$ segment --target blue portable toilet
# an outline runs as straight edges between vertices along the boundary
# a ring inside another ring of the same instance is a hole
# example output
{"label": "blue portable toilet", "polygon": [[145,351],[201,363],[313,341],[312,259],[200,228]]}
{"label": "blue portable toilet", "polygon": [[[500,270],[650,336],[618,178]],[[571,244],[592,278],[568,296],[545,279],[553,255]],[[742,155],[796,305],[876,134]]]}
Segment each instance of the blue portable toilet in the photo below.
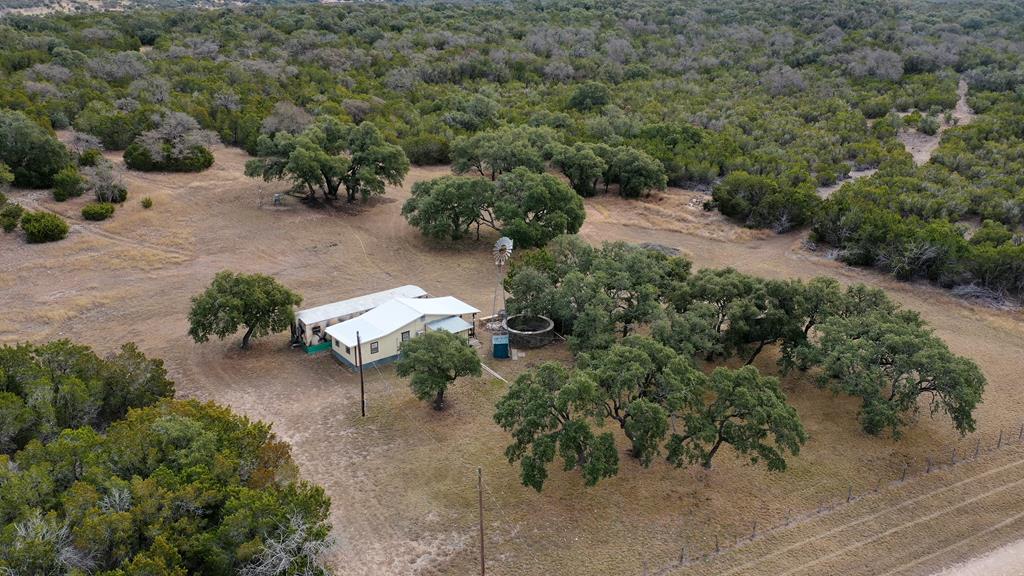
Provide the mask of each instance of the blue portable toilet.
{"label": "blue portable toilet", "polygon": [[492,336],[492,356],[497,359],[506,359],[510,358],[509,336],[506,334],[497,334]]}

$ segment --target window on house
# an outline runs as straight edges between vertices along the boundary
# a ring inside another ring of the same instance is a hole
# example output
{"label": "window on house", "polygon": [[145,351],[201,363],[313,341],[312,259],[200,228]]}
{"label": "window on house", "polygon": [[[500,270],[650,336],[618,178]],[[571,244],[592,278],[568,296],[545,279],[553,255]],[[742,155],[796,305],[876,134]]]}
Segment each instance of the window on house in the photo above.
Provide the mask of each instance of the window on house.
{"label": "window on house", "polygon": [[345,346],[345,353],[350,355],[351,351],[349,346]]}
{"label": "window on house", "polygon": [[401,341],[404,342],[410,340],[411,336],[409,331],[405,331],[401,333]]}
{"label": "window on house", "polygon": [[371,354],[375,354],[379,352],[379,343],[377,342],[372,342],[370,345],[370,352]]}

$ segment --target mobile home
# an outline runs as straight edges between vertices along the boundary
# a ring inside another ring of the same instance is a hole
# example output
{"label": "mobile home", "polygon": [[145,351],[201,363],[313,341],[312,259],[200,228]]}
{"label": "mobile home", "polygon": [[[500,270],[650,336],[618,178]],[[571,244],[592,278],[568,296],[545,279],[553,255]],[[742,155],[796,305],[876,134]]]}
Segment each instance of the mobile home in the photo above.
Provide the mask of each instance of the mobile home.
{"label": "mobile home", "polygon": [[334,356],[342,363],[351,368],[358,367],[357,340],[361,343],[363,367],[391,362],[398,358],[401,344],[428,331],[444,330],[468,338],[474,335],[475,316],[480,311],[452,296],[431,298],[395,298],[355,318],[330,326],[326,330]]}
{"label": "mobile home", "polygon": [[427,292],[415,285],[406,285],[400,287],[361,296],[300,311],[296,315],[296,320],[293,329],[293,342],[303,345],[308,354],[331,348],[326,331],[328,327],[359,316],[395,298],[424,298],[428,296]]}

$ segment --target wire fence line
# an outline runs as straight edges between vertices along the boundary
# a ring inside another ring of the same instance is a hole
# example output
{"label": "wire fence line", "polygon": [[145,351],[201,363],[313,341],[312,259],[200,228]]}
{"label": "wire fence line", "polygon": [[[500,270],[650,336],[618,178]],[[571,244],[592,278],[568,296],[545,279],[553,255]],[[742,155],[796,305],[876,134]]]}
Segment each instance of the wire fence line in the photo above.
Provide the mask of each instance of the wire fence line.
{"label": "wire fence line", "polygon": [[815,508],[799,512],[787,511],[783,519],[772,524],[759,524],[756,517],[745,523],[750,528],[739,532],[726,533],[716,530],[713,536],[706,537],[703,543],[696,545],[688,541],[682,543],[679,558],[654,570],[650,570],[645,560],[642,565],[642,576],[668,576],[677,570],[707,562],[727,552],[739,549],[765,537],[824,516],[855,502],[869,498],[887,490],[921,479],[942,470],[947,470],[966,463],[972,463],[985,456],[1005,449],[1024,445],[1024,422],[1014,430],[1002,429],[985,439],[981,433],[975,436],[973,444],[959,451],[956,445],[946,451],[933,453],[913,462],[907,461],[895,476],[888,474],[878,477],[872,487],[865,490],[855,491],[853,484],[848,484],[844,491],[821,503]]}
{"label": "wire fence line", "polygon": [[[886,491],[926,477],[941,470],[947,470],[966,463],[972,463],[987,455],[1009,448],[1024,445],[1024,423],[1012,429],[1004,428],[988,435],[978,433],[956,445],[907,462],[893,474],[889,472],[879,476],[867,489],[855,490],[853,483],[814,508],[797,512],[787,511],[783,519],[771,523],[752,516],[745,524],[749,528],[734,531],[716,530],[696,545],[688,539],[681,544],[679,556],[674,560],[652,570],[645,558],[641,568],[643,576],[667,576],[678,570],[708,562],[726,553],[740,549],[766,537],[825,516],[844,507]],[[500,545],[519,534],[519,526],[502,504],[501,499],[487,480],[485,466],[485,475],[482,487],[488,532],[486,539],[491,546]],[[373,366],[374,381],[384,384],[383,396],[393,396],[404,391],[404,387],[399,386],[381,370],[379,366]],[[470,461],[456,451],[455,456],[461,468],[465,468],[467,481],[472,478],[474,486],[478,464]],[[438,447],[444,444],[427,427],[417,424],[416,429]],[[462,526],[467,533],[476,531],[475,519]],[[901,507],[917,497],[899,503],[888,510]],[[944,488],[940,486],[930,490],[926,496]]]}

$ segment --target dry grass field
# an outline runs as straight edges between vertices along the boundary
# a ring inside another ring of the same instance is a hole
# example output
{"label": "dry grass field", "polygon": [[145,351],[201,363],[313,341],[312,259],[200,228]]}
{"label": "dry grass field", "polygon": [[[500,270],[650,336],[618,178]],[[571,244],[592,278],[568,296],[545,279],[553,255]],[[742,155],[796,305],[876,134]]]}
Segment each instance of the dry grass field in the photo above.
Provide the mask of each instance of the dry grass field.
{"label": "dry grass field", "polygon": [[[243,353],[235,340],[196,345],[186,337],[188,301],[221,269],[272,274],[314,305],[411,282],[436,295],[455,295],[489,312],[495,280],[487,242],[450,246],[427,243],[398,213],[413,181],[444,174],[445,168],[414,169],[404,187],[371,204],[337,208],[310,208],[289,197],[283,207],[268,206],[271,193],[284,189],[243,177],[244,152],[221,148],[212,169],[200,175],[128,174],[130,200],[106,223],[86,223],[77,216],[85,197],[56,205],[46,193],[15,191],[13,200],[62,213],[75,225],[66,241],[28,246],[15,234],[0,237],[0,343],[70,337],[106,351],[134,339],[147,354],[164,358],[181,395],[222,402],[253,418],[265,419],[289,442],[305,477],[324,486],[333,499],[332,517],[338,542],[334,560],[339,575],[471,574],[476,562],[476,467],[484,468],[488,572],[498,575],[617,574],[663,573],[701,574],[924,574],[1020,537],[1024,507],[1024,456],[1014,447],[889,488],[908,462],[917,474],[926,457],[973,451],[975,438],[957,439],[948,421],[924,415],[901,442],[863,436],[854,419],[855,404],[816,389],[807,379],[787,378],[783,385],[811,436],[786,473],[771,474],[723,454],[713,470],[674,469],[661,462],[644,471],[624,455],[620,476],[587,489],[576,475],[555,470],[541,495],[523,487],[501,453],[509,439],[490,419],[504,385],[493,378],[461,380],[450,393],[450,408],[440,415],[416,400],[389,367],[367,372],[368,418],[359,418],[358,379],[325,355],[309,357],[287,347],[287,335],[270,336]],[[867,271],[852,269],[802,249],[802,236],[747,231],[701,209],[699,193],[673,189],[640,203],[605,196],[588,201],[583,237],[594,243],[614,239],[676,246],[699,266],[732,266],[749,273],[781,278],[823,275],[881,286],[906,306],[919,311],[956,352],[976,359],[990,384],[977,415],[986,444],[1003,428],[1014,440],[1024,413],[1024,323],[1020,314],[976,308],[929,286],[901,284]],[[873,490],[883,477],[882,491],[699,563],[673,570],[684,544],[697,552],[750,532],[753,520],[764,527],[845,497],[848,486],[857,494]],[[545,359],[569,359],[565,347],[553,346],[515,361],[485,361],[507,379]],[[145,211],[137,200],[151,196],[155,206]]]}

